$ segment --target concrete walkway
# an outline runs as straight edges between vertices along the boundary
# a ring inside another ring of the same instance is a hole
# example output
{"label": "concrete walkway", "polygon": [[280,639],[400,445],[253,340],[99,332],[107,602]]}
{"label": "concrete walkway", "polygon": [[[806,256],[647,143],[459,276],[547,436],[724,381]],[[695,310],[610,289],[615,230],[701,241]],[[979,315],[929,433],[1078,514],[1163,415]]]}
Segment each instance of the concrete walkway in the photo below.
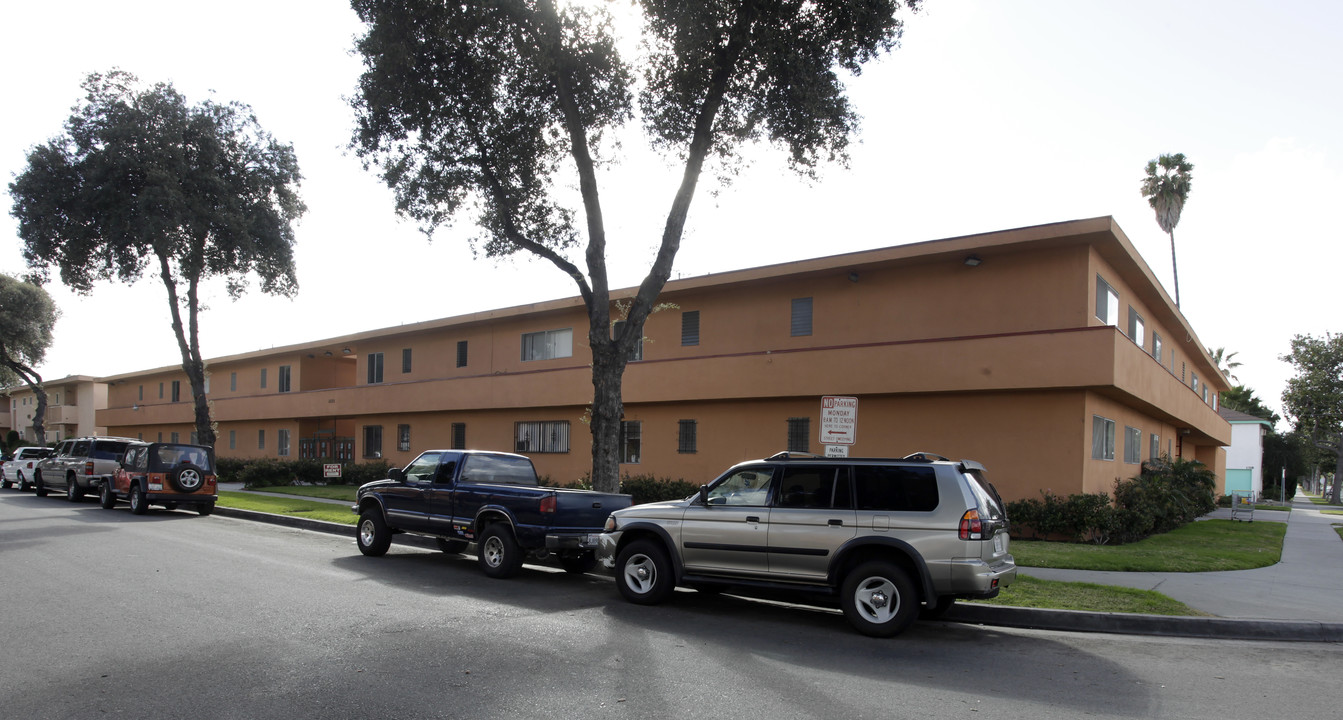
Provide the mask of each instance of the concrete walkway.
{"label": "concrete walkway", "polygon": [[1150,573],[1102,572],[1021,567],[1019,573],[1045,579],[1103,584],[1154,590],[1199,610],[1224,618],[1252,620],[1281,620],[1343,623],[1343,541],[1332,528],[1331,524],[1343,524],[1343,515],[1326,515],[1306,498],[1298,494],[1287,517],[1278,512],[1256,511],[1253,516],[1257,522],[1288,521],[1281,561],[1271,566],[1252,570],[1198,573]]}

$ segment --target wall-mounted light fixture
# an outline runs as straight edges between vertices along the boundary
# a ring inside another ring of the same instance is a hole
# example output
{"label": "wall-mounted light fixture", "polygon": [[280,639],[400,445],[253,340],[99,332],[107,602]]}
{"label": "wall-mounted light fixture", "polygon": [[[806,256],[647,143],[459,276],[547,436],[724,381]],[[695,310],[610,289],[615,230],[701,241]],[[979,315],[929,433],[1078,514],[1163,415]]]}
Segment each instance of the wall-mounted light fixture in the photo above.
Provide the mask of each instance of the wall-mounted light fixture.
{"label": "wall-mounted light fixture", "polygon": [[328,350],[324,352],[324,356],[327,357],[332,357],[333,355],[332,351]]}
{"label": "wall-mounted light fixture", "polygon": [[982,263],[982,259],[976,254],[971,254],[964,259],[964,265],[971,267],[977,267]]}
{"label": "wall-mounted light fixture", "polygon": [[342,349],[342,353],[346,355],[348,355],[352,353],[351,349],[347,347],[346,347]]}

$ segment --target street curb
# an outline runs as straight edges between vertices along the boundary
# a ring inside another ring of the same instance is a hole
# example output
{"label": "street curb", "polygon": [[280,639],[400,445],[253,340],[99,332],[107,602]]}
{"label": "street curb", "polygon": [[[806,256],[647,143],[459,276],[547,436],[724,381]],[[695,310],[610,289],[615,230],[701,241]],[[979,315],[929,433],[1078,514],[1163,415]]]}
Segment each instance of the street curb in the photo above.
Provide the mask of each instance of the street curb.
{"label": "street curb", "polygon": [[[1075,611],[956,603],[939,620],[958,623],[1043,630],[1216,639],[1343,643],[1343,624],[1307,621],[1256,620]],[[282,515],[232,508],[216,505],[214,514],[240,519],[354,538],[356,526]],[[427,549],[438,549],[434,539],[410,534],[393,535],[393,543]]]}
{"label": "street curb", "polygon": [[1296,642],[1343,642],[1343,624],[1311,621],[1258,620],[1096,612],[981,605],[957,603],[941,619],[954,622],[1045,630],[1218,639],[1291,641]]}

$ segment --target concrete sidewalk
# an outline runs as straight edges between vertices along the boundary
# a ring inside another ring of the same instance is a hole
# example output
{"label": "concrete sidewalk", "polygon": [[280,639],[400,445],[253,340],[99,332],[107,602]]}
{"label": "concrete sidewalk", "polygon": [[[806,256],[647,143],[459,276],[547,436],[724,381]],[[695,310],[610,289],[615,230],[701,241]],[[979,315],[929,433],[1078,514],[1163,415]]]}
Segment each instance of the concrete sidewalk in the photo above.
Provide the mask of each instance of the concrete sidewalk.
{"label": "concrete sidewalk", "polygon": [[1020,567],[1020,573],[1044,579],[1093,583],[1154,590],[1194,608],[1222,618],[1253,620],[1278,620],[1343,623],[1343,542],[1331,527],[1332,523],[1343,524],[1343,516],[1325,515],[1306,498],[1298,495],[1289,514],[1259,510],[1253,515],[1257,522],[1288,521],[1280,563],[1252,570],[1198,573],[1151,573],[1101,572]]}

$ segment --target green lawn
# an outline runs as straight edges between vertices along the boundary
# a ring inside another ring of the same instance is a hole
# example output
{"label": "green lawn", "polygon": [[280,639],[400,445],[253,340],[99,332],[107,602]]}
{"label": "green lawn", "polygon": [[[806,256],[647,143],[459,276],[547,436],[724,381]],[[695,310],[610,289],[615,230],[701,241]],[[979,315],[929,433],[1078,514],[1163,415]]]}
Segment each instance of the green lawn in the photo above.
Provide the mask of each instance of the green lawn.
{"label": "green lawn", "polygon": [[1343,525],[1333,525],[1334,530],[1339,534],[1341,539],[1343,539]]}
{"label": "green lawn", "polygon": [[267,513],[295,516],[355,526],[358,517],[344,505],[291,498],[269,497],[246,493],[221,491],[217,502],[220,506]]}
{"label": "green lawn", "polygon": [[1086,583],[1051,581],[1018,574],[1013,584],[1003,589],[997,598],[973,602],[994,605],[1099,612],[1130,613],[1181,616],[1209,616],[1204,613],[1154,591]]}
{"label": "green lawn", "polygon": [[347,485],[316,485],[314,486],[263,486],[248,488],[249,491],[273,493],[288,495],[295,495],[353,502],[359,486]]}
{"label": "green lawn", "polygon": [[1136,543],[1113,546],[1022,540],[1012,542],[1011,551],[1019,566],[1110,571],[1152,572],[1199,572],[1249,569],[1268,566],[1279,562],[1286,524],[1281,522],[1238,522],[1230,520],[1209,520],[1192,523],[1167,534],[1152,537]]}

